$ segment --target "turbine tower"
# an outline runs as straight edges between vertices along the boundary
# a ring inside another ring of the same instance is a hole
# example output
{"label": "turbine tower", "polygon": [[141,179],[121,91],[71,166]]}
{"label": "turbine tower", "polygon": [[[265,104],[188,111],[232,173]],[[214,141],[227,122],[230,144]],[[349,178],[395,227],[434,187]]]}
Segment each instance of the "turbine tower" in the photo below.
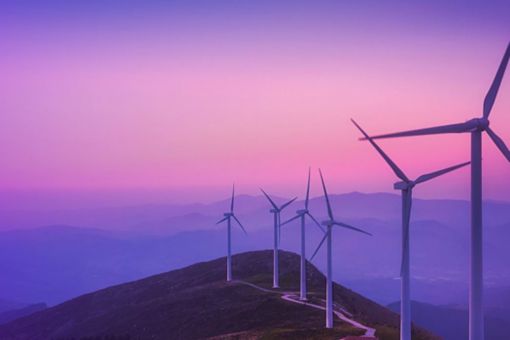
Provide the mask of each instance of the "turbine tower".
{"label": "turbine tower", "polygon": [[326,188],[321,170],[319,169],[320,176],[327,206],[327,210],[329,219],[322,222],[327,228],[326,232],[311,258],[310,261],[314,258],[318,251],[327,239],[327,269],[326,292],[326,328],[333,328],[333,297],[332,274],[332,226],[339,226],[372,236],[371,234],[362,230],[339,221],[335,220],[333,214]]}
{"label": "turbine tower", "polygon": [[310,184],[310,168],[309,168],[307,185],[305,203],[304,209],[297,210],[295,216],[281,224],[282,226],[295,220],[299,218],[301,219],[301,251],[300,274],[300,300],[305,301],[307,300],[306,271],[306,265],[305,228],[305,224],[306,216],[310,217],[314,223],[318,226],[323,233],[325,232],[321,225],[318,222],[311,214],[308,209],[309,200]]}
{"label": "turbine tower", "polygon": [[230,211],[224,214],[224,218],[217,222],[216,224],[219,224],[227,220],[227,262],[226,266],[227,276],[227,280],[229,283],[232,279],[232,275],[231,252],[231,219],[234,219],[243,231],[246,235],[247,234],[245,229],[242,225],[238,218],[234,214],[234,195],[235,189],[233,184],[232,191],[232,195],[230,207]]}
{"label": "turbine tower", "polygon": [[280,231],[280,215],[281,211],[297,199],[297,197],[290,200],[279,207],[263,189],[260,189],[265,196],[269,201],[272,207],[270,211],[274,216],[274,245],[273,268],[273,288],[279,288],[279,259],[278,257],[279,253]]}
{"label": "turbine tower", "polygon": [[394,184],[394,188],[401,191],[402,199],[402,249],[400,274],[401,278],[401,307],[400,340],[411,340],[411,310],[410,287],[410,220],[412,201],[412,193],[413,189],[416,185],[430,180],[470,164],[470,161],[434,172],[422,175],[413,181],[408,178],[405,174],[373,140],[368,135],[355,121],[351,119],[353,123],[361,132],[377,151],[391,168],[395,174],[401,181]]}
{"label": "turbine tower", "polygon": [[407,131],[373,136],[372,139],[440,134],[459,133],[471,133],[471,240],[470,271],[469,306],[469,340],[484,340],[483,288],[483,262],[482,257],[483,253],[482,232],[482,134],[484,130],[510,163],[510,151],[503,141],[489,126],[489,116],[497,95],[507,65],[510,57],[510,45],[509,43],[502,59],[494,79],[484,99],[482,117],[472,119],[462,123],[452,124]]}

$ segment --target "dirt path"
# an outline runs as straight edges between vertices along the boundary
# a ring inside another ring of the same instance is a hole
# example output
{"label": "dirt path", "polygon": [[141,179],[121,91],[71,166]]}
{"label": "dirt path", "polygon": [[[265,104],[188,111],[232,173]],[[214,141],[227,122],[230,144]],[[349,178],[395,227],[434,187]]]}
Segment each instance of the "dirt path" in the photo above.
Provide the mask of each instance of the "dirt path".
{"label": "dirt path", "polygon": [[[285,292],[264,288],[249,282],[238,280],[234,280],[233,283],[237,283],[247,285],[264,292],[280,294],[282,299],[290,302],[304,305],[321,310],[325,310],[325,307],[315,304],[300,300],[296,292]],[[357,328],[362,329],[366,332],[363,336],[368,337],[373,337],[375,340],[375,329],[364,325],[350,318],[351,315],[343,309],[339,310],[335,310],[333,311],[336,316],[343,321],[348,323]]]}

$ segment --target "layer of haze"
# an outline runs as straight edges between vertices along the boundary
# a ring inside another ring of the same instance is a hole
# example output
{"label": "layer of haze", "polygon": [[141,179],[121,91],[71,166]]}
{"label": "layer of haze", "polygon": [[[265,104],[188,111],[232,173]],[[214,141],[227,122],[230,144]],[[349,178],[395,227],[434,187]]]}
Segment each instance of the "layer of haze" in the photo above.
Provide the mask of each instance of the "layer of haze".
{"label": "layer of haze", "polygon": [[[260,186],[283,196],[301,195],[308,165],[324,169],[332,192],[365,191],[391,191],[394,176],[370,146],[356,139],[360,136],[348,119],[353,117],[372,134],[467,120],[481,114],[482,103],[510,37],[509,4],[505,2],[476,3],[431,1],[426,3],[363,1],[300,2],[244,1],[147,2],[141,1],[23,2],[0,6],[1,75],[0,82],[0,198],[3,208],[23,208],[39,199],[59,209],[81,199],[89,203],[100,197],[101,204],[183,199],[202,201],[226,196],[234,179],[242,193],[255,194]],[[411,177],[469,159],[469,135],[418,138],[380,143]],[[488,139],[484,139],[484,190],[486,198],[510,201],[510,166]],[[464,169],[417,190],[417,196],[469,198],[469,169]],[[494,129],[510,144],[510,74],[504,80],[490,120]]]}

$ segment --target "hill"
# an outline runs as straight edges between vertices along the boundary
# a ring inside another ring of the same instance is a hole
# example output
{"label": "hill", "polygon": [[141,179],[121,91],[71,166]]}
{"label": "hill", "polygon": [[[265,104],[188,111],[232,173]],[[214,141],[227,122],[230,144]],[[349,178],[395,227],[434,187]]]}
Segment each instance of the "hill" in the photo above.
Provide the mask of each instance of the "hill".
{"label": "hill", "polygon": [[[56,306],[0,326],[0,339],[75,339],[97,337],[101,338],[112,337],[131,339],[194,339],[214,337],[225,338],[300,338],[335,339],[348,334],[358,335],[364,332],[336,319],[333,330],[324,330],[324,311],[283,300],[280,294],[260,290],[239,282],[226,283],[224,279],[225,273],[225,257],[214,260],[194,265],[132,282],[114,286],[81,296]],[[335,302],[351,313],[353,318],[375,328],[380,339],[398,339],[398,315],[352,291],[336,284],[334,290]],[[272,271],[272,251],[258,251],[235,255],[233,259],[233,271],[236,279],[255,284],[263,288],[270,288]],[[281,252],[281,289],[287,291],[298,289],[299,268],[299,255],[287,252]],[[323,298],[325,278],[316,268],[308,264],[309,285],[313,300]],[[433,335],[421,329],[415,329],[414,339],[434,339]]]}

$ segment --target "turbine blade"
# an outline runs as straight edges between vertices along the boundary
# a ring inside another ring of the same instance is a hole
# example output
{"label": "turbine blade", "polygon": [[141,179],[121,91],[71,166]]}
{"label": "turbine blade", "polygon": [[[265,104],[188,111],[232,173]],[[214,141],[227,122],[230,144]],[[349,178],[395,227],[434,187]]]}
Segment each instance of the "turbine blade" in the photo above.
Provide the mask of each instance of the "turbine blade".
{"label": "turbine blade", "polygon": [[293,217],[282,223],[281,222],[281,226],[285,225],[299,218],[302,215],[297,215]]}
{"label": "turbine blade", "polygon": [[408,235],[407,236],[407,231],[406,227],[408,212],[408,206],[407,191],[402,191],[403,199],[402,223],[402,234],[401,255],[400,276],[401,277],[403,277],[404,269],[406,263],[405,260],[405,255],[407,247],[407,242],[405,241]]}
{"label": "turbine blade", "polygon": [[466,162],[440,170],[430,173],[419,176],[415,181],[416,184],[428,181],[437,177],[468,165],[472,162]]}
{"label": "turbine blade", "polygon": [[325,241],[329,234],[329,232],[326,232],[324,236],[320,242],[312,256],[309,261],[311,262],[314,258]]}
{"label": "turbine blade", "polygon": [[486,130],[489,135],[489,136],[506,158],[510,163],[510,151],[504,142],[492,129],[488,128]]}
{"label": "turbine blade", "polygon": [[235,215],[232,215],[232,216],[241,228],[246,235],[247,235],[247,233],[245,229],[241,223]]}
{"label": "turbine blade", "polygon": [[501,61],[498,69],[492,84],[488,91],[484,100],[483,109],[483,117],[488,118],[495,101],[499,88],[507,66],[510,56],[510,42],[507,46],[505,53]]}
{"label": "turbine blade", "polygon": [[356,231],[370,236],[374,236],[372,234],[363,230],[352,226],[344,223],[342,222],[334,221],[333,225],[341,226],[342,227]]}
{"label": "turbine blade", "polygon": [[333,214],[330,203],[323,177],[321,170],[319,169],[320,176],[323,189],[327,205],[327,209],[329,218],[334,221]]}
{"label": "turbine blade", "polygon": [[308,207],[309,196],[310,188],[310,181],[311,173],[311,169],[309,166],[308,179],[307,184],[307,188],[305,202],[305,208],[307,211]]}
{"label": "turbine blade", "polygon": [[298,197],[294,197],[294,198],[290,200],[281,206],[279,209],[281,211],[296,200],[297,198]]}
{"label": "turbine blade", "polygon": [[403,229],[403,237],[404,239],[402,247],[401,262],[400,273],[400,277],[403,277],[404,275],[404,269],[406,265],[405,256],[404,254],[406,253],[409,246],[409,242],[408,240],[409,238],[409,234],[407,229]]}
{"label": "turbine blade", "polygon": [[269,201],[271,205],[272,205],[274,209],[278,210],[278,206],[275,203],[266,192],[262,189],[260,189],[265,196]]}
{"label": "turbine blade", "polygon": [[322,226],[315,218],[315,217],[308,212],[305,214],[308,215],[323,233],[325,233],[326,232]]}
{"label": "turbine blade", "polygon": [[403,259],[405,258],[404,254],[408,253],[409,249],[410,229],[410,220],[412,204],[412,191],[408,190],[404,198],[405,200],[405,206],[404,210],[403,215],[405,226],[402,231],[404,240],[403,239],[402,251],[400,275],[402,278],[404,271],[404,266],[407,265],[406,261]]}
{"label": "turbine blade", "polygon": [[383,158],[386,162],[392,169],[396,175],[398,177],[402,180],[406,182],[410,181],[409,180],[405,174],[390,158],[368,135],[352,118],[351,120],[356,127],[360,130],[365,137],[372,145]]}
{"label": "turbine blade", "polygon": [[215,223],[218,224],[219,224],[227,220],[228,219],[228,215],[227,217],[225,217],[217,222]]}
{"label": "turbine blade", "polygon": [[232,213],[234,209],[234,190],[235,190],[234,188],[235,184],[233,184],[232,189],[232,196],[231,201],[230,212]]}
{"label": "turbine blade", "polygon": [[[476,123],[469,121],[457,124],[452,124],[421,129],[411,130],[400,132],[385,134],[380,135],[370,136],[371,139],[379,139],[385,138],[404,137],[417,136],[437,134],[456,133],[470,132],[472,129],[476,128]],[[360,140],[366,140],[369,138],[363,137],[365,138],[360,138]]]}

